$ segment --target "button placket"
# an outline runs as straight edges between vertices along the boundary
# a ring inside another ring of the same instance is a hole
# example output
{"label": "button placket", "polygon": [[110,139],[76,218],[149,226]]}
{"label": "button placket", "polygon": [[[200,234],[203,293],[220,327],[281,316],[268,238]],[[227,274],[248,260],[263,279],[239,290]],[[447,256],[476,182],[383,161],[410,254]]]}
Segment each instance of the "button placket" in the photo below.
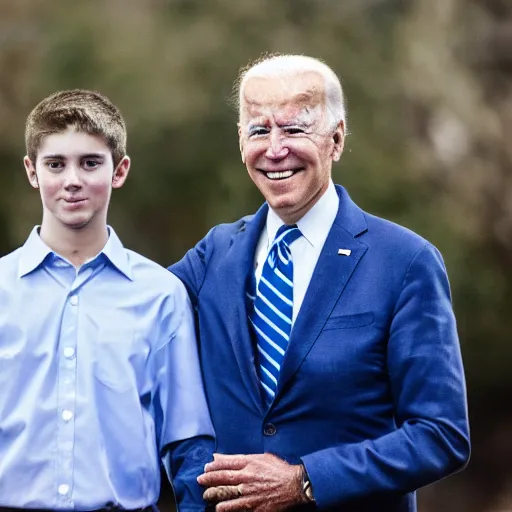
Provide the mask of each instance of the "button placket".
{"label": "button placket", "polygon": [[64,308],[59,341],[59,352],[58,369],[59,373],[58,384],[58,408],[59,414],[57,424],[57,455],[56,459],[57,479],[57,500],[62,508],[73,508],[72,492],[73,486],[75,423],[77,363],[76,351],[80,309],[79,305],[80,301],[77,288],[77,280],[75,276]]}
{"label": "button placket", "polygon": [[65,409],[62,413],[61,415],[62,419],[66,422],[70,421],[73,417],[73,412],[67,409]]}
{"label": "button placket", "polygon": [[64,496],[68,494],[70,489],[68,484],[60,484],[58,487],[58,491],[59,495]]}
{"label": "button placket", "polygon": [[64,348],[63,352],[64,356],[68,359],[73,359],[75,356],[75,351],[74,347],[68,346]]}

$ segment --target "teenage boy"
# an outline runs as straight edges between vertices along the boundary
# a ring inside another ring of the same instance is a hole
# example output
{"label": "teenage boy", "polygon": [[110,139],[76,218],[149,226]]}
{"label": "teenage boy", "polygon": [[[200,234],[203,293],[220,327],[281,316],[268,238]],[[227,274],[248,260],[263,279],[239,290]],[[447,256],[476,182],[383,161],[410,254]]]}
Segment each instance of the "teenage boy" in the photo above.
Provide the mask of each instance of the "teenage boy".
{"label": "teenage boy", "polygon": [[91,510],[115,509],[142,510],[156,504],[160,487],[159,458],[163,461],[174,488],[180,511],[205,510],[196,477],[211,457],[213,432],[200,375],[192,312],[187,293],[179,280],[159,265],[124,247],[112,228],[107,225],[107,212],[112,189],[123,186],[131,164],[126,152],[126,128],[120,112],[106,97],[91,91],[74,90],[55,93],[38,104],[27,118],[25,167],[30,184],[40,192],[43,208],[42,225],[35,227],[23,246],[0,260],[0,509]]}

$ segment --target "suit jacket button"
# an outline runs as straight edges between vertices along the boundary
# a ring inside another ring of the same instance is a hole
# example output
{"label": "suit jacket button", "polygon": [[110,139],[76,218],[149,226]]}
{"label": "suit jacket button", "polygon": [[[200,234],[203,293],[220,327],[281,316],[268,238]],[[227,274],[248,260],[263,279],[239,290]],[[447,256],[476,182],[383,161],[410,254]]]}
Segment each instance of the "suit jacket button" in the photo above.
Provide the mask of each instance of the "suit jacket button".
{"label": "suit jacket button", "polygon": [[276,434],[277,430],[275,426],[271,423],[268,423],[264,425],[263,432],[265,436],[272,436]]}

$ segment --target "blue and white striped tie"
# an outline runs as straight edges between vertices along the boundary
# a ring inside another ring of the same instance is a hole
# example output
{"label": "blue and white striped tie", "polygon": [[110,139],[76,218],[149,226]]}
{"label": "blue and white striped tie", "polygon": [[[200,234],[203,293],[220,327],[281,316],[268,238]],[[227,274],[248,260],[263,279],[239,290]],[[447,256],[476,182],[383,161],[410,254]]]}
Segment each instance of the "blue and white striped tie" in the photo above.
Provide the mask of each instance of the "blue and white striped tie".
{"label": "blue and white striped tie", "polygon": [[277,232],[263,267],[254,302],[254,309],[250,319],[255,330],[259,360],[258,372],[266,403],[270,404],[275,395],[281,366],[288,343],[292,325],[293,303],[293,263],[289,245],[302,235],[296,225],[289,226],[283,225]]}

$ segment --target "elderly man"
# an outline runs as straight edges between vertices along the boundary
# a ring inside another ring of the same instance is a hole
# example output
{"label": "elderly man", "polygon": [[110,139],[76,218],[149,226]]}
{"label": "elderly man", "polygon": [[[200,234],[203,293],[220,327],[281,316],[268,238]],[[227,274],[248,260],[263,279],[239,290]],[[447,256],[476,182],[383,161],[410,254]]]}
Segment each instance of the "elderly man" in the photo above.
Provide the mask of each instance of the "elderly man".
{"label": "elderly man", "polygon": [[185,258],[170,268],[186,285],[198,316],[202,369],[217,440],[217,453],[198,480],[206,488],[204,497],[215,504],[218,512],[241,510],[270,511],[305,508],[351,512],[411,512],[416,510],[415,490],[464,467],[470,454],[464,376],[446,272],[440,253],[427,241],[407,229],[364,212],[353,203],[345,189],[331,182],[331,164],[342,156],[346,126],[342,86],[333,71],[319,60],[301,56],[274,56],[259,62],[242,73],[239,83],[239,138],[242,161],[266,202],[255,215],[213,228]]}

